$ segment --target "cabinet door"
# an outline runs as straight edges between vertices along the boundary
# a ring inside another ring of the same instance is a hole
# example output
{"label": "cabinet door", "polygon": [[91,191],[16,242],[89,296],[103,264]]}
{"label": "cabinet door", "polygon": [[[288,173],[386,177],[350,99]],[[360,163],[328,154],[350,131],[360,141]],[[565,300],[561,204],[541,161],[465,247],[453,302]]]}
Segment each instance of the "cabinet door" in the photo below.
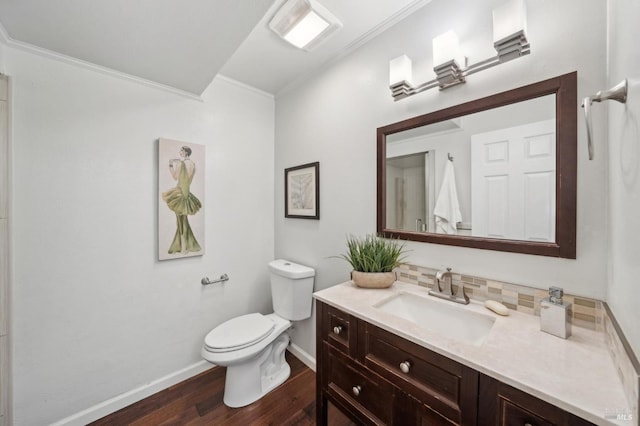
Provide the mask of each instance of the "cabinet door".
{"label": "cabinet door", "polygon": [[458,424],[468,426],[476,425],[478,379],[478,373],[474,370],[363,321],[360,320],[358,334],[358,360],[371,370],[380,375],[419,401],[422,406],[420,411],[426,419],[432,414],[433,420],[422,423],[429,425],[440,425],[435,419],[443,419],[444,424]]}
{"label": "cabinet door", "polygon": [[343,409],[362,424],[379,425],[392,424],[394,395],[395,391],[392,385],[380,377],[368,371],[362,366],[354,362],[340,351],[325,342],[325,347],[327,375],[327,394],[332,402]]}
{"label": "cabinet door", "polygon": [[428,426],[454,426],[458,424],[435,411],[418,399],[401,391],[397,391],[394,401],[394,425],[409,426],[407,425]]}
{"label": "cabinet door", "polygon": [[[357,332],[357,319],[352,316],[322,302],[316,300],[316,361],[318,366],[316,380],[316,422],[320,425],[327,424],[328,412],[328,407],[326,399],[326,394],[329,382],[328,352],[325,348],[325,343],[347,355],[355,357]],[[341,410],[346,411],[344,405],[336,404]]]}
{"label": "cabinet door", "polygon": [[516,425],[543,426],[586,426],[592,424],[559,408],[487,376],[480,375],[480,389],[478,419],[478,425],[512,426]]}

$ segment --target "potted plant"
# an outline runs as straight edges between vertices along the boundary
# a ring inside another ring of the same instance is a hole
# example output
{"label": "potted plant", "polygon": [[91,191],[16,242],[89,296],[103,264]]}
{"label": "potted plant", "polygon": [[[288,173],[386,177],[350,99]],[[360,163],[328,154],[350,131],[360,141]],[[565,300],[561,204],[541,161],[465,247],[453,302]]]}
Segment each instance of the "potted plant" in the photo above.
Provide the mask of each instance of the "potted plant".
{"label": "potted plant", "polygon": [[405,253],[404,244],[400,244],[397,240],[386,239],[373,235],[367,235],[363,238],[359,238],[354,236],[347,236],[347,253],[336,257],[346,260],[353,268],[351,275],[351,279],[358,287],[373,288],[388,288],[396,279],[394,269],[402,264],[404,260],[403,254]]}

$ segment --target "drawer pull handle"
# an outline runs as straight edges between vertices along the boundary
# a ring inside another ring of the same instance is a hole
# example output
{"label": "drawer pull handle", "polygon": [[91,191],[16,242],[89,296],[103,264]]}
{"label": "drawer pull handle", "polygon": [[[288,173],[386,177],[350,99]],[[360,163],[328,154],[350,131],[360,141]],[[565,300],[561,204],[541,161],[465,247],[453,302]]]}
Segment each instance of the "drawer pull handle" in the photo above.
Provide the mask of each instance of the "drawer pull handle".
{"label": "drawer pull handle", "polygon": [[353,395],[357,397],[359,396],[362,390],[361,386],[359,385],[357,385],[353,387],[352,390]]}
{"label": "drawer pull handle", "polygon": [[340,326],[336,326],[333,328],[333,332],[338,335],[342,332],[343,328]]}
{"label": "drawer pull handle", "polygon": [[534,426],[532,424],[527,422],[527,423],[524,424],[524,426]]}
{"label": "drawer pull handle", "polygon": [[399,366],[400,370],[404,373],[409,373],[411,367],[411,363],[408,361],[403,361],[405,362],[401,362]]}

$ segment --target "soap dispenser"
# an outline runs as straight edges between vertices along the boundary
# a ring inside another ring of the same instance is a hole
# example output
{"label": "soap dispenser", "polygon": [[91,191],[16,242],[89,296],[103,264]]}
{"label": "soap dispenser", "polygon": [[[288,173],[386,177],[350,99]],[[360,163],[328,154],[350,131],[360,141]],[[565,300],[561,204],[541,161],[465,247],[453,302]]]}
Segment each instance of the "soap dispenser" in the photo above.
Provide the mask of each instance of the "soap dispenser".
{"label": "soap dispenser", "polygon": [[540,330],[565,339],[571,335],[571,326],[570,322],[571,312],[571,303],[563,303],[563,289],[558,287],[549,287],[549,298],[546,298],[541,301],[540,320]]}

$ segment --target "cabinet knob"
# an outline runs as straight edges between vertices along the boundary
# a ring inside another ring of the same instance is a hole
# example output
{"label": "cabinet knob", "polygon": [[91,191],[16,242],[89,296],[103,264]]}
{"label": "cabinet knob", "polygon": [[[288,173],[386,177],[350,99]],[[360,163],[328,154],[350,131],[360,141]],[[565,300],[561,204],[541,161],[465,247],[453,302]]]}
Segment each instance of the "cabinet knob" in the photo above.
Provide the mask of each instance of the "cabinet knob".
{"label": "cabinet knob", "polygon": [[361,386],[359,385],[357,385],[352,388],[352,392],[355,397],[359,396],[362,390]]}
{"label": "cabinet knob", "polygon": [[341,326],[335,326],[333,329],[333,331],[334,333],[339,335],[342,331],[343,330]]}
{"label": "cabinet knob", "polygon": [[411,367],[411,363],[408,361],[403,361],[405,362],[401,362],[399,366],[400,370],[404,373],[409,373]]}

